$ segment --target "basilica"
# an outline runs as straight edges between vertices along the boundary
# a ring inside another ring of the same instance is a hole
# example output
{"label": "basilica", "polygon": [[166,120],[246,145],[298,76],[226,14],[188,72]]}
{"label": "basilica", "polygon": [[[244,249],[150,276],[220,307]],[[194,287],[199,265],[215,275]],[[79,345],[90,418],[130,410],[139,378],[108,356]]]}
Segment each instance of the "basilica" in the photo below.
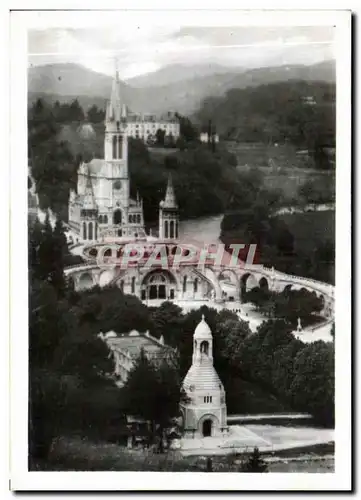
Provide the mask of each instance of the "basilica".
{"label": "basilica", "polygon": [[[70,191],[68,222],[71,232],[76,235],[76,239],[88,243],[99,241],[107,237],[112,238],[145,238],[143,203],[138,193],[135,200],[130,197],[130,184],[128,162],[128,110],[121,97],[119,76],[117,71],[113,81],[111,95],[106,108],[104,150],[104,159],[93,159],[88,163],[82,163],[78,170],[77,192]],[[171,178],[169,178],[165,199],[160,203],[159,218],[159,239],[174,239],[178,237],[178,209]]]}
{"label": "basilica", "polygon": [[[141,300],[156,307],[166,300],[174,301],[183,308],[200,306],[205,303],[222,308],[226,306],[238,314],[246,292],[256,287],[265,287],[278,293],[288,289],[307,289],[323,299],[324,307],[321,313],[327,318],[332,318],[334,309],[334,291],[332,285],[301,277],[288,275],[265,266],[233,259],[218,243],[207,249],[207,258],[204,260],[203,243],[192,256],[183,234],[179,234],[179,211],[171,177],[169,177],[164,198],[159,204],[159,229],[157,235],[147,234],[145,230],[143,203],[141,196],[137,193],[134,200],[130,195],[130,183],[128,159],[128,141],[127,124],[130,119],[126,105],[122,100],[119,77],[117,72],[112,84],[111,95],[106,107],[104,149],[104,158],[92,160],[79,166],[77,189],[69,194],[68,233],[71,253],[82,257],[84,262],[64,269],[65,277],[72,282],[75,289],[80,290],[98,286],[117,285],[124,293],[137,296]],[[127,247],[135,242],[134,247],[142,246],[144,253],[132,262],[127,257]],[[165,251],[165,262],[151,259],[160,247]],[[107,261],[112,255],[111,245],[116,248],[116,264],[108,267]],[[121,264],[123,257],[126,267]],[[218,259],[218,249],[222,258]]]}

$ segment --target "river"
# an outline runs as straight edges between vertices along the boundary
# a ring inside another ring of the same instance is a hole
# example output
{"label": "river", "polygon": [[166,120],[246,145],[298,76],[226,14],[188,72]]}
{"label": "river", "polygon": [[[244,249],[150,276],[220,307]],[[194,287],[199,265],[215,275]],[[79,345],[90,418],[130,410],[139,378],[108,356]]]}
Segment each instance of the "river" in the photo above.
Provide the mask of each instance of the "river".
{"label": "river", "polygon": [[180,240],[186,241],[193,240],[200,240],[205,243],[215,243],[219,241],[220,232],[221,230],[220,228],[223,217],[222,213],[221,215],[205,217],[196,219],[189,219],[180,221],[179,226],[179,234]]}
{"label": "river", "polygon": [[[219,240],[220,232],[220,228],[223,216],[221,213],[220,215],[184,220],[179,222],[179,236],[182,241],[196,240],[208,243],[215,243]],[[38,208],[38,218],[41,223],[45,222],[46,213]],[[50,211],[50,222],[53,227],[55,224],[56,218]]]}
{"label": "river", "polygon": [[[185,242],[194,240],[201,241],[204,243],[218,243],[221,230],[221,223],[223,218],[223,214],[220,215],[203,217],[195,219],[188,219],[180,221],[179,226],[179,239]],[[314,211],[334,210],[334,205],[328,204],[324,205],[314,206],[309,206],[308,209]],[[281,209],[276,213],[279,215],[287,213],[296,213],[304,211],[296,207],[292,207],[285,209]],[[44,222],[46,213],[38,209],[38,217],[41,222]],[[55,217],[50,213],[50,221],[53,226],[55,223]]]}

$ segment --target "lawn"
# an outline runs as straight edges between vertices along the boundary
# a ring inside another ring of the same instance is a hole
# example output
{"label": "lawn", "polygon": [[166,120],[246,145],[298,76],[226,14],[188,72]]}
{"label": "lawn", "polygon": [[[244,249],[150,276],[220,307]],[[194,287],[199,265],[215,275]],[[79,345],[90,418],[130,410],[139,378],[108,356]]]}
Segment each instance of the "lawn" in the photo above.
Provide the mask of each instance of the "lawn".
{"label": "lawn", "polygon": [[[182,457],[178,451],[172,451],[162,454],[157,454],[143,450],[129,450],[118,445],[91,442],[87,440],[78,438],[60,438],[55,442],[48,460],[34,463],[30,470],[37,471],[151,471],[184,472],[206,472],[206,456],[196,456]],[[271,455],[265,455],[266,460],[269,461],[269,472],[332,472],[333,463],[332,450],[328,446],[319,452],[312,453],[312,446],[310,450],[300,449],[296,454],[291,450]],[[212,456],[213,472],[238,472],[240,463],[245,458],[241,454]]]}

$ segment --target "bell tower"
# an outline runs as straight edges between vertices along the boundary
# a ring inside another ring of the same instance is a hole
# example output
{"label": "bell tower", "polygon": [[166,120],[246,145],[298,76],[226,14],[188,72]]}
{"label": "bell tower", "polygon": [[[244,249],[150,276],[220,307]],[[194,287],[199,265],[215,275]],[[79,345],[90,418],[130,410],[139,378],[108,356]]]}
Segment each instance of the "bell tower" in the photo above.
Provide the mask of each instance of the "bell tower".
{"label": "bell tower", "polygon": [[111,96],[106,108],[105,130],[104,157],[106,163],[107,177],[110,187],[109,191],[110,205],[110,209],[114,212],[113,217],[113,224],[120,225],[126,224],[128,220],[129,196],[128,150],[127,125],[127,109],[121,98],[121,84],[118,71],[117,69],[112,85]]}
{"label": "bell tower", "polygon": [[178,239],[179,227],[179,217],[177,201],[176,200],[171,175],[169,174],[167,187],[166,192],[165,199],[160,202],[159,219],[159,239]]}
{"label": "bell tower", "polygon": [[193,349],[192,364],[182,384],[183,394],[183,398],[180,402],[180,411],[182,415],[183,425],[184,437],[214,437],[226,434],[228,430],[227,423],[227,413],[224,388],[213,365],[213,339],[211,331],[205,319],[203,314],[202,319],[196,328],[193,337]]}

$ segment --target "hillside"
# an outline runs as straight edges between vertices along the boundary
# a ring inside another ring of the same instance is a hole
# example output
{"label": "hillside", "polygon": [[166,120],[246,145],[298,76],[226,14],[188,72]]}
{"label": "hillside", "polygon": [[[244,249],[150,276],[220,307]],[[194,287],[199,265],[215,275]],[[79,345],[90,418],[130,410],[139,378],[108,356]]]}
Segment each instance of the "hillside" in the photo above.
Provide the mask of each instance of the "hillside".
{"label": "hillside", "polygon": [[[221,96],[230,89],[252,87],[273,82],[286,81],[297,79],[308,81],[317,80],[331,82],[335,79],[333,61],[310,66],[285,66],[254,69],[245,71],[216,65],[211,66],[201,65],[194,68],[176,65],[168,66],[152,73],[128,80],[123,86],[124,100],[132,110],[138,111],[159,113],[170,110],[176,110],[181,113],[186,114],[193,113],[207,96]],[[53,64],[51,65],[30,67],[28,71],[28,86],[29,98],[32,103],[37,97],[48,96],[52,103],[57,99],[64,103],[64,97],[77,97],[81,103],[85,101],[90,104],[96,99],[108,99],[110,92],[112,77],[98,73],[84,67],[74,64]],[[90,97],[93,101],[87,101]]]}
{"label": "hillside", "polygon": [[330,147],[334,147],[335,135],[335,85],[327,82],[309,82],[302,80],[294,80],[287,82],[279,82],[253,87],[231,89],[224,96],[206,98],[193,118],[199,123],[207,123],[210,119],[215,126],[219,135],[228,140],[268,144],[290,142],[299,146],[308,147],[310,143],[322,136],[322,142]]}
{"label": "hillside", "polygon": [[176,83],[197,78],[210,77],[214,75],[220,75],[226,73],[234,74],[244,70],[241,68],[236,68],[231,71],[230,67],[224,66],[217,64],[199,64],[195,65],[179,64],[170,64],[156,71],[130,78],[125,80],[127,84],[137,88],[145,88],[153,86],[157,87]]}

